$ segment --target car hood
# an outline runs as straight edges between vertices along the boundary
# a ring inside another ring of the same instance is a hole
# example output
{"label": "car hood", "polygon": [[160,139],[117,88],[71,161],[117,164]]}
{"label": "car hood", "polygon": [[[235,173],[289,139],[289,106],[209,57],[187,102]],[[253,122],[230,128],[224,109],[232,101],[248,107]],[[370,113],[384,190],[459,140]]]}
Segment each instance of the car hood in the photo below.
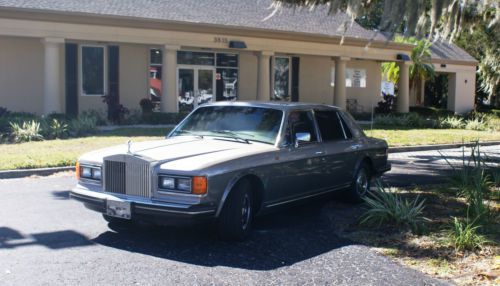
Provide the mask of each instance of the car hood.
{"label": "car hood", "polygon": [[[142,142],[130,142],[130,153],[134,155],[144,157],[152,161],[156,161],[162,164],[162,168],[185,170],[195,170],[237,158],[263,153],[275,150],[274,145],[253,142],[249,144],[241,142],[228,138],[224,139],[220,138],[204,138],[188,136],[179,136],[161,140]],[[102,164],[104,157],[119,154],[128,154],[128,144],[123,144],[87,153],[80,157],[79,161],[91,163]]]}

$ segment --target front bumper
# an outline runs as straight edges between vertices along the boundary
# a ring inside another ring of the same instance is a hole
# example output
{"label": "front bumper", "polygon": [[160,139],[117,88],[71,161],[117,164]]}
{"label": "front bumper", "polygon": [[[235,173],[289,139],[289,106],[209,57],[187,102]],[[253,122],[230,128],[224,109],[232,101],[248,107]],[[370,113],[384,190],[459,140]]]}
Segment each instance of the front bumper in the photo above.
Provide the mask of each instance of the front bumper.
{"label": "front bumper", "polygon": [[111,194],[93,191],[85,188],[80,185],[70,191],[70,198],[82,202],[89,209],[105,214],[107,200],[118,200],[130,202],[132,220],[168,225],[179,225],[190,224],[205,221],[214,220],[216,211],[215,208],[199,205],[189,205],[168,203],[164,203],[142,198],[119,197]]}

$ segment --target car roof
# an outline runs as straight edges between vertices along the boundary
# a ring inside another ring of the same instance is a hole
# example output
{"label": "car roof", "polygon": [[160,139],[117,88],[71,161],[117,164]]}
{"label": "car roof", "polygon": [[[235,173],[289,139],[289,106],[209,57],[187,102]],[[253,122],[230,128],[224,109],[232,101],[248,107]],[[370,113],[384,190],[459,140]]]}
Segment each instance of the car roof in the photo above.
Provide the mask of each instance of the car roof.
{"label": "car roof", "polygon": [[301,109],[310,109],[319,108],[323,109],[325,108],[339,110],[341,109],[337,107],[330,105],[313,103],[299,102],[291,102],[269,101],[221,101],[213,103],[205,104],[202,106],[233,106],[256,107],[276,109],[285,111]]}

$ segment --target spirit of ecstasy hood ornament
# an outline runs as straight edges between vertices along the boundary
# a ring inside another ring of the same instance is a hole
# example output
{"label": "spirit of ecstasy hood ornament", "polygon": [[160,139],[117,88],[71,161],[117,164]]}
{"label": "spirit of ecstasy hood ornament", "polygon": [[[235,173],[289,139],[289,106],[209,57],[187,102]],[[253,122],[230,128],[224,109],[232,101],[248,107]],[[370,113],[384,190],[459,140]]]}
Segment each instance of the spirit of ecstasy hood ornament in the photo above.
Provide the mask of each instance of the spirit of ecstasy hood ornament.
{"label": "spirit of ecstasy hood ornament", "polygon": [[132,154],[131,150],[132,140],[128,140],[127,145],[128,149],[127,150],[127,154]]}

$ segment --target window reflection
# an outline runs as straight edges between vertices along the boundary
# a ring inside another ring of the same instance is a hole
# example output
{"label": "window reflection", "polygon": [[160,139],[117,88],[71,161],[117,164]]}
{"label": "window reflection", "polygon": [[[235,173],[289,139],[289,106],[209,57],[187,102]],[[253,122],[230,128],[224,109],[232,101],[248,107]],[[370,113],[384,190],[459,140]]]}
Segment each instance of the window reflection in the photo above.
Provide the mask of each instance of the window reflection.
{"label": "window reflection", "polygon": [[275,57],[274,72],[274,92],[272,96],[272,100],[276,100],[289,101],[291,100],[290,91],[290,57]]}

